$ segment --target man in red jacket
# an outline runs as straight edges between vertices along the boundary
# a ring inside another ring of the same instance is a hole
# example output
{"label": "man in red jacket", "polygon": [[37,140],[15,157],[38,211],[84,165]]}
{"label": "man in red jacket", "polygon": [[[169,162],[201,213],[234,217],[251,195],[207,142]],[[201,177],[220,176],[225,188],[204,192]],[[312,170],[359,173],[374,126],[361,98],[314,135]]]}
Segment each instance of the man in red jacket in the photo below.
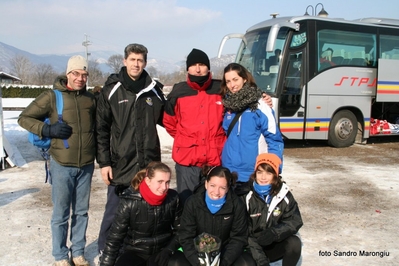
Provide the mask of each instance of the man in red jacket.
{"label": "man in red jacket", "polygon": [[176,168],[177,191],[182,195],[183,200],[190,195],[194,188],[200,181],[201,167],[204,165],[216,166],[221,165],[221,154],[226,136],[222,128],[223,110],[222,99],[220,93],[220,81],[212,79],[212,74],[210,71],[210,62],[208,56],[202,51],[194,48],[187,57],[186,63],[188,72],[186,81],[175,84],[171,92],[168,96],[168,105],[165,109],[163,121],[164,126],[167,131],[174,139],[172,157],[176,163],[175,170]]}

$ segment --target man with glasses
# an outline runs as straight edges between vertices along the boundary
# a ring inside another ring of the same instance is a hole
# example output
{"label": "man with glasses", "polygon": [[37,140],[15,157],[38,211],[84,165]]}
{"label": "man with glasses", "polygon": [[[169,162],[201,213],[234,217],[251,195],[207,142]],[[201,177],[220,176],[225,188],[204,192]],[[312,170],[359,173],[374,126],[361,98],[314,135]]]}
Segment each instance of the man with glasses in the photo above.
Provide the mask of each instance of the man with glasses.
{"label": "man with glasses", "polygon": [[[95,138],[94,134],[96,105],[94,96],[85,88],[88,76],[88,64],[85,58],[79,55],[70,57],[67,66],[66,75],[57,76],[52,89],[61,91],[63,104],[62,122],[58,122],[55,93],[51,90],[45,91],[34,100],[20,115],[18,121],[20,126],[42,137],[51,137],[50,156],[50,167],[53,210],[51,222],[52,238],[52,254],[55,259],[54,266],[71,266],[69,251],[71,251],[72,263],[76,266],[89,266],[89,262],[84,258],[84,251],[86,243],[86,231],[88,223],[88,211],[92,177],[94,169],[95,149]],[[67,248],[68,228],[69,219],[71,219],[70,238],[71,246]],[[50,125],[43,122],[46,117],[50,117]]]}
{"label": "man with glasses", "polygon": [[148,51],[146,47],[140,44],[129,44],[124,51],[124,65],[117,74],[111,74],[102,89],[97,101],[97,131],[97,161],[100,165],[103,181],[108,187],[106,204],[98,240],[98,250],[100,254],[104,248],[107,236],[115,215],[119,201],[118,194],[128,187],[136,173],[147,166],[152,161],[161,161],[161,150],[156,125],[162,123],[162,118],[165,100],[162,90],[162,84],[152,79],[144,69],[146,67]]}

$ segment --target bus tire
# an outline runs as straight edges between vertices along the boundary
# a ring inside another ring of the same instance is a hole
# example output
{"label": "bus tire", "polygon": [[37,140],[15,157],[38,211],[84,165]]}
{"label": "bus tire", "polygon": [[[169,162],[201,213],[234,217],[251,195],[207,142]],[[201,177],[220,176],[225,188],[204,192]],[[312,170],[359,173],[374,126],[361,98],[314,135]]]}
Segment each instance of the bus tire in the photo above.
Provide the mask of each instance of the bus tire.
{"label": "bus tire", "polygon": [[356,117],[351,111],[347,110],[341,110],[335,114],[330,124],[328,135],[328,145],[339,148],[342,147],[348,147],[352,145],[355,141],[356,136],[358,128],[358,125]]}

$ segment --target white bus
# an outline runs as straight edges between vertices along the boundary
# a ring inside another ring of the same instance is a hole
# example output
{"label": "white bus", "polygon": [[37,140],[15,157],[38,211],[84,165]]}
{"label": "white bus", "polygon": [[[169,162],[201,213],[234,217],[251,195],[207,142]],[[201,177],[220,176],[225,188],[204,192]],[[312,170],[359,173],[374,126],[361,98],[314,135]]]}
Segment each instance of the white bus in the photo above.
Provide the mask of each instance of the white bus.
{"label": "white bus", "polygon": [[335,147],[346,147],[355,143],[365,143],[370,136],[399,134],[399,72],[399,20],[389,19],[368,18],[351,21],[346,20],[304,15],[296,17],[274,17],[250,27],[245,34],[229,34],[224,37],[219,48],[219,57],[226,41],[231,38],[241,38],[242,42],[238,50],[235,61],[243,65],[252,73],[259,87],[273,97],[274,107],[282,134],[288,139],[311,139],[328,140],[328,144]]}

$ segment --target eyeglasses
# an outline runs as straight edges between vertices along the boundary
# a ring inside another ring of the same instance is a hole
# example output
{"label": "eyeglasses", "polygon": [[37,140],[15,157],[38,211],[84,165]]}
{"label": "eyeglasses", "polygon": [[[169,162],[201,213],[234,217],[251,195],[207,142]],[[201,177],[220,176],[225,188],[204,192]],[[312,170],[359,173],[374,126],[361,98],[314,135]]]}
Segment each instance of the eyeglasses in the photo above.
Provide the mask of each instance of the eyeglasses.
{"label": "eyeglasses", "polygon": [[76,78],[82,77],[82,79],[87,79],[89,75],[88,73],[82,74],[76,71],[71,71],[70,73]]}

